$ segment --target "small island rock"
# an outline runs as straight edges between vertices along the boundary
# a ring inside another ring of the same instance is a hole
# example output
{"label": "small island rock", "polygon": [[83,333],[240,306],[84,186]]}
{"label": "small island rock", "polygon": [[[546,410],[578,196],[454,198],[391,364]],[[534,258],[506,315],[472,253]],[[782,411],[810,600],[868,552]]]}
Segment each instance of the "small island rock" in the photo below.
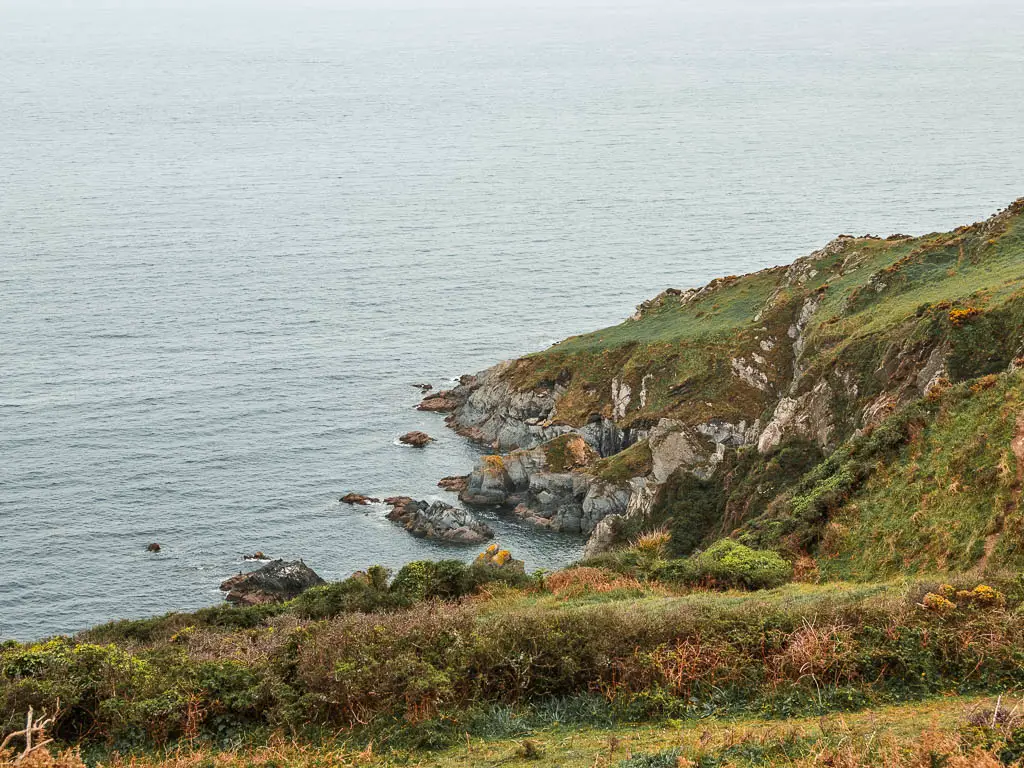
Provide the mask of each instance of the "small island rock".
{"label": "small island rock", "polygon": [[160,544],[154,542],[149,544],[145,549],[149,552],[158,553],[162,550]]}
{"label": "small island rock", "polygon": [[451,390],[440,390],[427,395],[418,405],[417,409],[422,411],[433,412],[449,412],[453,411],[460,405],[461,401],[459,398],[453,395]]}
{"label": "small island rock", "polygon": [[294,598],[307,589],[326,582],[300,560],[289,562],[279,559],[271,562],[255,571],[245,574],[241,573],[224,581],[219,588],[228,593],[226,598],[229,602],[241,605],[253,605],[265,603],[281,602]]}
{"label": "small island rock", "polygon": [[380,503],[379,499],[373,497],[369,497],[358,493],[349,493],[340,498],[340,502],[352,505],[367,505],[373,503]]}
{"label": "small island rock", "polygon": [[441,502],[416,501],[408,497],[395,497],[384,500],[394,507],[387,515],[388,519],[401,524],[414,536],[462,544],[471,544],[480,543],[493,537],[493,531],[486,525],[478,521],[472,513]]}
{"label": "small island rock", "polygon": [[434,441],[434,438],[421,431],[412,431],[399,437],[400,443],[414,447],[421,448]]}

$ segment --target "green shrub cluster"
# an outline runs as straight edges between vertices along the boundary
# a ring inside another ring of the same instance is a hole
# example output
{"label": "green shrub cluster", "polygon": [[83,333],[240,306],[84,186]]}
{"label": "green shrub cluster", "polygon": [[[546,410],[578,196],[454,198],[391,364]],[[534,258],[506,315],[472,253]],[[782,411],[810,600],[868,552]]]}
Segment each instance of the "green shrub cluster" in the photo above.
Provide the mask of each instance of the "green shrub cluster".
{"label": "green shrub cluster", "polygon": [[717,589],[731,589],[752,590],[769,589],[783,585],[791,579],[793,571],[791,564],[776,552],[771,550],[755,550],[731,539],[720,539],[707,548],[688,557],[663,559],[654,554],[633,548],[606,553],[584,560],[581,565],[610,570],[616,573],[644,580],[652,580],[669,584]]}
{"label": "green shrub cluster", "polygon": [[722,588],[748,589],[752,590],[767,589],[780,586],[792,578],[792,566],[776,552],[768,550],[754,550],[730,539],[723,539],[686,561],[688,568],[687,581]]}
{"label": "green shrub cluster", "polygon": [[294,600],[290,606],[298,616],[308,619],[325,619],[349,612],[369,613],[407,608],[419,602],[431,600],[455,600],[474,593],[487,584],[498,583],[521,587],[531,583],[532,579],[523,573],[476,563],[468,565],[456,560],[414,561],[402,567],[391,581],[389,572],[381,566],[374,566],[365,573],[359,573],[343,581],[311,588]]}

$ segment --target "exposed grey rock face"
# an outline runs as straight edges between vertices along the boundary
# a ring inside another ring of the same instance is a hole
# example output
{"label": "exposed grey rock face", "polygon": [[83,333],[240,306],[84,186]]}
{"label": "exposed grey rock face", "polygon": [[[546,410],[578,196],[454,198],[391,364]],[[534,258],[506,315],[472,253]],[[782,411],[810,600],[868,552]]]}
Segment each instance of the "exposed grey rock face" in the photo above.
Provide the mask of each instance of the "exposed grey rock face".
{"label": "exposed grey rock face", "polygon": [[431,503],[410,499],[406,497],[396,497],[387,501],[393,504],[393,510],[387,514],[388,519],[400,523],[414,536],[462,544],[477,544],[494,537],[493,531],[467,510],[457,508],[439,501]]}
{"label": "exposed grey rock face", "polygon": [[450,392],[450,396],[459,401],[448,420],[449,425],[470,438],[487,444],[500,451],[506,451],[518,448],[531,448],[556,436],[571,431],[572,427],[547,424],[557,398],[561,394],[559,386],[522,391],[517,390],[500,376],[512,363],[504,362],[480,373]]}
{"label": "exposed grey rock face", "polygon": [[886,389],[865,405],[861,414],[861,425],[865,427],[874,426],[893,413],[930,391],[946,373],[946,362],[950,351],[948,345],[943,344],[930,348],[908,340],[898,344],[894,344],[887,350],[884,359],[874,375],[880,380],[886,382]]}
{"label": "exposed grey rock face", "polygon": [[641,440],[646,438],[647,432],[643,430],[627,429],[622,429],[612,420],[605,418],[599,418],[576,430],[599,455],[603,457],[611,456]]}
{"label": "exposed grey rock face", "polygon": [[271,562],[259,569],[247,574],[239,574],[222,583],[220,589],[228,593],[226,599],[230,602],[243,605],[251,605],[289,600],[297,596],[310,587],[317,586],[326,582],[300,560],[289,562],[279,559]]}
{"label": "exposed grey rock face", "polygon": [[815,442],[818,446],[826,449],[831,447],[835,430],[832,403],[833,394],[828,381],[823,379],[817,383],[811,391],[803,394],[796,398],[784,397],[780,400],[769,422],[758,439],[758,450],[762,453],[766,453],[778,446],[786,436],[798,436]]}
{"label": "exposed grey rock face", "polygon": [[539,473],[531,477],[530,489],[526,500],[516,507],[515,513],[530,522],[557,531],[589,535],[601,520],[610,515],[623,513],[628,505],[631,490],[626,486],[606,483],[586,475],[575,473]]}
{"label": "exposed grey rock face", "polygon": [[624,511],[629,499],[628,487],[604,482],[582,471],[553,472],[549,470],[544,447],[521,450],[507,455],[482,457],[468,479],[466,488],[459,497],[466,504],[515,507],[515,513],[532,523],[559,531],[588,534],[604,516]]}
{"label": "exposed grey rock face", "polygon": [[934,388],[938,381],[947,376],[946,362],[950,352],[949,344],[942,344],[935,347],[917,375],[916,385],[922,395],[927,395]]}
{"label": "exposed grey rock face", "polygon": [[633,478],[629,484],[629,499],[624,512],[606,515],[597,523],[588,539],[584,549],[584,557],[592,557],[609,550],[618,542],[616,528],[627,520],[643,519],[650,515],[657,492],[657,485],[645,478]]}
{"label": "exposed grey rock face", "polygon": [[466,487],[458,496],[464,503],[480,505],[512,505],[520,503],[529,489],[531,476],[546,469],[546,460],[543,450],[537,449],[517,451],[506,456],[490,456],[481,458],[467,480]]}
{"label": "exposed grey rock face", "polygon": [[682,468],[703,479],[710,477],[725,452],[700,434],[696,428],[688,427],[677,421],[666,419],[662,419],[651,431],[648,441],[651,451],[653,464],[650,476],[655,483],[663,483],[677,470]]}

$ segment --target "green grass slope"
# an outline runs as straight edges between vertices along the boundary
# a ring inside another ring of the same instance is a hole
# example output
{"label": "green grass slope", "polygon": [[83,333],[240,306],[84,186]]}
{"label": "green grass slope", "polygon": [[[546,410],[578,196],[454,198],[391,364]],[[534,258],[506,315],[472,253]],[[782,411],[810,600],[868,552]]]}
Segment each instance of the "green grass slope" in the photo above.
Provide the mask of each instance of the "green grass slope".
{"label": "green grass slope", "polygon": [[1022,469],[1021,436],[1024,425],[1024,381],[1019,373],[978,380],[973,386],[962,386],[940,398],[932,419],[909,429],[908,440],[895,457],[875,469],[863,487],[831,515],[821,545],[820,562],[826,576],[873,578],[885,573],[927,570],[961,570],[990,564],[1019,567],[1024,556],[1020,502]]}

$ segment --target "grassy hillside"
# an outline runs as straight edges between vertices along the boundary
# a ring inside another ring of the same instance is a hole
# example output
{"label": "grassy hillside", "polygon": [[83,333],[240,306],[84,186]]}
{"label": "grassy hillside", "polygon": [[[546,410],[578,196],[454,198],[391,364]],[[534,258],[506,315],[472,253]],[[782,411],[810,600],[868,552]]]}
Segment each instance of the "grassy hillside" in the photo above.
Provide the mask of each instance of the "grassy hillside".
{"label": "grassy hillside", "polygon": [[741,540],[756,546],[772,546],[815,555],[822,578],[869,579],[899,573],[977,569],[1022,566],[1020,497],[1024,455],[1021,432],[1024,415],[1024,375],[1013,371],[938,390],[885,421],[875,429],[853,439],[801,477],[792,489],[773,497],[762,514],[748,521],[736,533]]}
{"label": "grassy hillside", "polygon": [[923,569],[964,570],[973,567],[983,568],[990,561],[1018,567],[1022,564],[1022,524],[1020,504],[1024,418],[1024,379],[1018,374],[986,377],[941,397],[932,419],[914,426],[896,457],[876,468],[862,489],[831,515],[821,546],[819,561],[826,576],[872,578],[884,573],[919,571]]}

